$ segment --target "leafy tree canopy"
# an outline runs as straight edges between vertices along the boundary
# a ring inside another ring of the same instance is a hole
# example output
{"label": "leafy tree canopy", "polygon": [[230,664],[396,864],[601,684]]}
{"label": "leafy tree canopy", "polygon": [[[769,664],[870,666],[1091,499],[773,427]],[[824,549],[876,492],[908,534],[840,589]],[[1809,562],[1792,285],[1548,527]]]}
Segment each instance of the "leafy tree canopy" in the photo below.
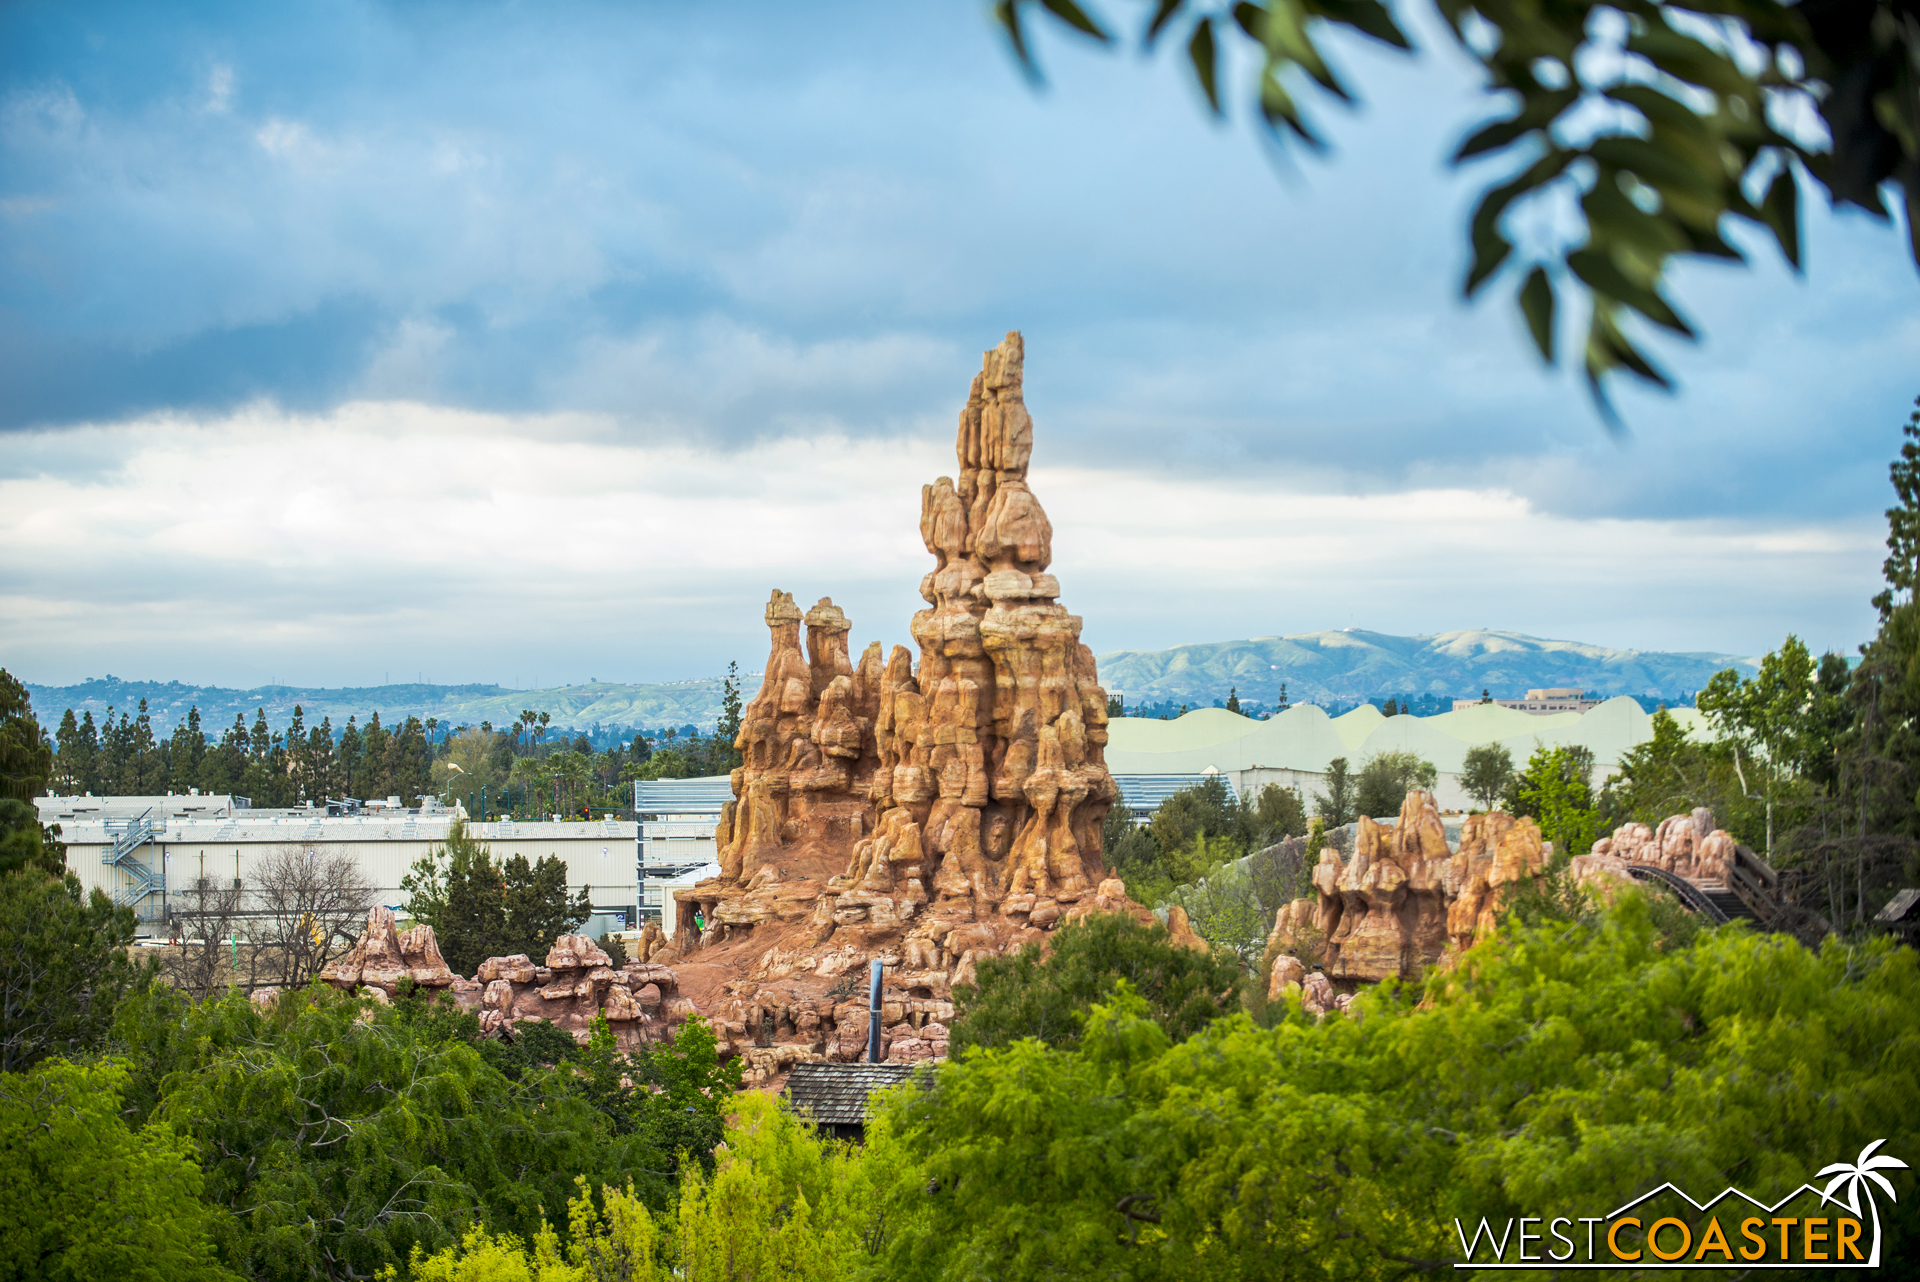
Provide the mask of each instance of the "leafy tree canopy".
{"label": "leafy tree canopy", "polygon": [[1173,945],[1164,927],[1143,925],[1119,914],[1097,914],[1057,928],[1045,955],[1036,943],[1011,954],[978,962],[976,983],[955,986],[956,1021],[952,1029],[952,1047],[956,1056],[968,1048],[1004,1046],[1022,1039],[1036,1039],[1050,1046],[1071,1047],[1079,1043],[1083,1022],[1092,1004],[1110,995],[1119,981],[1130,983],[1150,1014],[1175,1041],[1187,1037],[1212,1020],[1238,1009],[1239,966],[1233,960]]}
{"label": "leafy tree canopy", "polygon": [[1379,818],[1398,815],[1407,793],[1415,789],[1432,789],[1438,777],[1436,767],[1413,752],[1387,749],[1370,757],[1363,765],[1355,780],[1356,814]]}
{"label": "leafy tree canopy", "polygon": [[[875,1215],[887,1228],[866,1275],[893,1279],[1086,1277],[1271,1279],[1400,1278],[1458,1257],[1451,1218],[1538,1216],[1544,1207],[1608,1210],[1663,1180],[1714,1193],[1732,1182],[1759,1197],[1776,1197],[1876,1139],[1907,1155],[1920,1148],[1920,1124],[1906,1104],[1920,1093],[1920,968],[1915,953],[1884,940],[1811,952],[1787,939],[1723,927],[1676,948],[1655,928],[1643,897],[1628,890],[1617,907],[1586,920],[1511,921],[1415,1005],[1389,985],[1361,997],[1356,1018],[1308,1019],[1297,1005],[1271,1030],[1232,1014],[1176,1042],[1139,995],[1120,987],[1091,1014],[1072,1049],[1027,1039],[976,1049],[941,1069],[935,1091],[896,1094],[868,1130],[867,1155],[886,1175]],[[1880,1204],[1893,1260],[1920,1243],[1913,1172],[1896,1172],[1899,1202]]]}
{"label": "leafy tree canopy", "polygon": [[202,1199],[203,1178],[189,1142],[161,1124],[131,1128],[119,1111],[130,1070],[120,1061],[79,1064],[49,1058],[28,1071],[0,1074],[0,1282],[90,1282],[108,1278],[142,1282],[238,1282],[235,1275],[215,1260],[215,1234],[222,1212]]}
{"label": "leafy tree canopy", "polygon": [[123,995],[151,981],[153,967],[136,965],[127,955],[137,927],[132,909],[114,906],[98,888],[83,897],[77,878],[54,879],[37,869],[0,873],[0,1071],[18,1072],[51,1055],[75,1056],[100,1049],[113,1021],[115,1005]]}

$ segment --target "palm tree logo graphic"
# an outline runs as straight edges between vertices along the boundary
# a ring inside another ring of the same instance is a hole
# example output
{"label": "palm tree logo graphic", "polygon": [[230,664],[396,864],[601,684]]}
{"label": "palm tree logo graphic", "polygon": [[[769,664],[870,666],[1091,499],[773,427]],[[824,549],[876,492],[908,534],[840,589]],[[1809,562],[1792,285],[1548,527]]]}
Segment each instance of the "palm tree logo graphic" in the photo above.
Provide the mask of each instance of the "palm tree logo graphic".
{"label": "palm tree logo graphic", "polygon": [[[1864,1190],[1873,1225],[1873,1248],[1866,1267],[1877,1267],[1880,1261],[1880,1223],[1872,1185],[1877,1185],[1893,1202],[1898,1200],[1892,1185],[1879,1171],[1908,1168],[1908,1164],[1896,1158],[1875,1152],[1886,1140],[1878,1139],[1866,1146],[1853,1164],[1841,1162],[1829,1165],[1817,1172],[1816,1177],[1834,1176],[1820,1196],[1822,1201],[1846,1205],[1855,1216],[1860,1216],[1860,1199]],[[1846,1194],[1844,1203],[1833,1194],[1844,1185]]]}

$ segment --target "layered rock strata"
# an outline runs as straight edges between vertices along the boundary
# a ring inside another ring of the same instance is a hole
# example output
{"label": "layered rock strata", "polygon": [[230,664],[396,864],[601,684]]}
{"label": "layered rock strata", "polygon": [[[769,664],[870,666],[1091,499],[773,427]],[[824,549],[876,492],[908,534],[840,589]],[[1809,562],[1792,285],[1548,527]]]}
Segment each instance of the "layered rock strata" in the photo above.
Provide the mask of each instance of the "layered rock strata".
{"label": "layered rock strata", "polygon": [[326,983],[348,990],[363,988],[389,999],[395,995],[398,984],[405,979],[423,988],[468,991],[470,983],[453,974],[441,954],[432,927],[418,926],[400,932],[393,911],[379,904],[369,910],[365,930],[348,953],[322,969],[319,976]]}
{"label": "layered rock strata", "polygon": [[854,662],[848,618],[828,597],[803,612],[789,593],[774,591],[764,613],[772,638],[763,685],[744,711],[736,745],[743,759],[717,830],[720,876],[676,893],[678,926],[672,957],[734,1050],[772,1062],[784,1053],[854,1059],[865,1048],[864,968],[875,957],[887,963],[890,1058],[913,1059],[944,1054],[951,985],[969,978],[974,961],[1034,939],[1087,910],[1144,913],[1104,871],[1101,825],[1117,794],[1104,762],[1108,703],[1078,619],[1059,604],[1061,586],[1050,572],[1052,528],[1028,481],[1034,426],[1023,402],[1023,340],[1013,332],[984,358],[958,422],[956,477],[942,477],[921,491],[920,534],[935,563],[920,585],[927,606],[909,624],[918,652],[871,643]]}

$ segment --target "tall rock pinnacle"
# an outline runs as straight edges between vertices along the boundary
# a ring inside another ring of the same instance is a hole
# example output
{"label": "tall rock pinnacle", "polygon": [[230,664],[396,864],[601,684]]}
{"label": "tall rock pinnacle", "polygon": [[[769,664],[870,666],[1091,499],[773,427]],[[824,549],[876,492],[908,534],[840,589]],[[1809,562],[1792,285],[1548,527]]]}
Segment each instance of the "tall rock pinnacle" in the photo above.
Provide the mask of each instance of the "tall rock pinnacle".
{"label": "tall rock pinnacle", "polygon": [[1115,910],[1151,920],[1104,871],[1100,835],[1117,790],[1106,768],[1107,700],[1077,618],[1058,603],[1061,587],[1050,572],[1052,528],[1027,479],[1034,427],[1022,398],[1024,342],[1012,332],[984,357],[958,421],[955,477],[942,477],[922,490],[920,528],[935,565],[920,584],[927,605],[909,625],[919,653],[872,643],[853,661],[847,616],[827,598],[803,612],[789,593],[775,590],[765,610],[772,642],[762,687],[743,710],[733,791],[716,831],[720,875],[677,892],[676,949],[696,997],[702,983],[721,983],[750,1040],[755,1008],[774,1021],[768,1037],[813,1040],[844,1017],[816,1008],[837,977],[873,958],[896,968],[904,1001],[933,1003],[914,1018],[945,1019],[950,984],[971,975],[972,960],[1036,939],[1065,918]]}

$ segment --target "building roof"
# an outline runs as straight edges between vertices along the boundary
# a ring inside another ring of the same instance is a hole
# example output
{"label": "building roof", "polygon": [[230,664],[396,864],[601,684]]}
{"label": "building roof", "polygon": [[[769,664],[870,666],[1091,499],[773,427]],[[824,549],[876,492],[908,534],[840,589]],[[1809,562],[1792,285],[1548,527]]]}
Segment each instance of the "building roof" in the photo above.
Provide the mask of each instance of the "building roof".
{"label": "building roof", "polygon": [[[1150,815],[1175,793],[1187,788],[1200,785],[1210,776],[1204,773],[1188,774],[1115,774],[1114,779],[1121,792],[1123,804],[1137,815]],[[1238,796],[1231,776],[1218,776],[1226,786],[1229,796]]]}
{"label": "building roof", "polygon": [[785,1093],[795,1111],[809,1114],[817,1124],[857,1124],[866,1122],[868,1101],[871,1093],[899,1085],[907,1081],[915,1066],[909,1064],[816,1062],[795,1065],[788,1078]]}
{"label": "building roof", "polygon": [[704,777],[635,782],[635,810],[641,813],[668,814],[719,813],[726,802],[734,800],[730,774]]}
{"label": "building roof", "polygon": [[1910,916],[1920,916],[1912,912],[1916,905],[1920,903],[1920,889],[1909,888],[1900,890],[1877,915],[1875,921],[1891,924],[1905,920]]}

